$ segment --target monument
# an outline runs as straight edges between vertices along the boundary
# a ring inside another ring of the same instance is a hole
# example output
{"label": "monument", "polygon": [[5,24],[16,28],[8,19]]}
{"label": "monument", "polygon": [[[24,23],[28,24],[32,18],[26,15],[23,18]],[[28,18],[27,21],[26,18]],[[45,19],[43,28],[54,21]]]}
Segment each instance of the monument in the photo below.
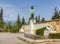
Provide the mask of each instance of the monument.
{"label": "monument", "polygon": [[47,38],[49,37],[49,33],[56,33],[56,32],[52,26],[53,25],[48,25],[47,23],[46,28],[44,31],[44,37]]}

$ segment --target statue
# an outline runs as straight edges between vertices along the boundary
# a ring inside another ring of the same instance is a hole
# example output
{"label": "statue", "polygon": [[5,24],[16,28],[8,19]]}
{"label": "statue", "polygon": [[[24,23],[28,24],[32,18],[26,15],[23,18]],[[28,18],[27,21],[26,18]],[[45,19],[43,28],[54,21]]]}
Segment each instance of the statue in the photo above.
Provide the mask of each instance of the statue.
{"label": "statue", "polygon": [[56,32],[52,26],[53,25],[46,25],[46,29],[44,31],[44,37],[47,38],[49,37],[49,33],[56,33]]}

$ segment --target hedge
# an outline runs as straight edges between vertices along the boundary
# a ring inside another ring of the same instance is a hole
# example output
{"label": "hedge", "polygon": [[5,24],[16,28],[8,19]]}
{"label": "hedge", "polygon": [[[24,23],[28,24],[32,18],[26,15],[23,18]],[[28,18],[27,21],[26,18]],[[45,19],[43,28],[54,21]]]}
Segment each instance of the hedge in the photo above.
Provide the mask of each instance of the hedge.
{"label": "hedge", "polygon": [[41,28],[36,30],[36,35],[40,35],[43,36],[44,32],[44,30],[47,28],[45,27]]}
{"label": "hedge", "polygon": [[0,32],[3,32],[1,29]]}
{"label": "hedge", "polygon": [[60,39],[60,33],[50,33],[49,36],[49,38],[54,39]]}
{"label": "hedge", "polygon": [[19,31],[18,27],[13,27],[10,31],[10,32],[15,33],[19,32]]}

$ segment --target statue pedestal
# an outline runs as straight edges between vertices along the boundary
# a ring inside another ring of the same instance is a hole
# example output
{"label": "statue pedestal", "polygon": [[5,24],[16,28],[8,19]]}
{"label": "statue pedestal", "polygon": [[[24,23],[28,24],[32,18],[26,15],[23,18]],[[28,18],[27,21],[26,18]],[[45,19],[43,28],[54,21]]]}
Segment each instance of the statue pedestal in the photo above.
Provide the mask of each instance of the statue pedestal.
{"label": "statue pedestal", "polygon": [[33,33],[34,27],[35,20],[34,22],[34,20],[30,20],[30,25],[29,23],[30,29],[30,30],[24,34],[25,37],[33,39],[40,38],[40,35],[35,35],[34,31]]}
{"label": "statue pedestal", "polygon": [[30,34],[24,34],[25,37],[33,39],[39,39],[40,37],[40,35],[36,35]]}
{"label": "statue pedestal", "polygon": [[30,34],[24,34],[25,37],[29,38],[34,39],[34,35]]}

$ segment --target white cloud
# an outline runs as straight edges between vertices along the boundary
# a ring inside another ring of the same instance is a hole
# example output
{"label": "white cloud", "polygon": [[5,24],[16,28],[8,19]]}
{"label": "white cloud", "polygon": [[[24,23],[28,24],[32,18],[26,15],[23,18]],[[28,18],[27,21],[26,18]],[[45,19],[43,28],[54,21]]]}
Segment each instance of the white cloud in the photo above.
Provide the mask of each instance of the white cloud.
{"label": "white cloud", "polygon": [[17,18],[18,12],[19,14],[19,10],[16,6],[9,4],[0,4],[0,7],[3,7],[4,13],[4,21],[15,21]]}

